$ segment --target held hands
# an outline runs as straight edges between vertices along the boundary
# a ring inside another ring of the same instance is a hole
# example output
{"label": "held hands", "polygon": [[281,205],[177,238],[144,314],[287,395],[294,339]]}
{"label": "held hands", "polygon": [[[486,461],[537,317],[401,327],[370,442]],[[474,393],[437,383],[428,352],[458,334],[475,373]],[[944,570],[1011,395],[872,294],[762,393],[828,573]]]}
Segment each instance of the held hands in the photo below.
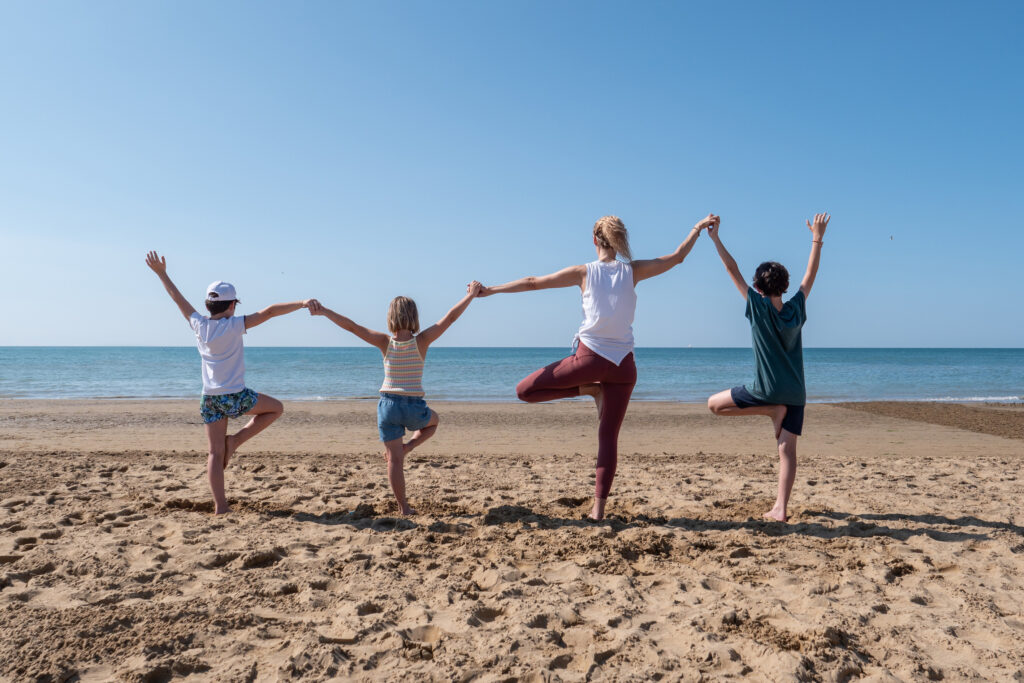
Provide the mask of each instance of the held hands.
{"label": "held hands", "polygon": [[485,297],[494,293],[477,281],[473,281],[467,285],[467,294],[470,294],[477,298]]}
{"label": "held hands", "polygon": [[146,261],[146,265],[159,275],[165,274],[167,266],[165,257],[160,257],[154,250],[147,253]]}
{"label": "held hands", "polygon": [[707,228],[709,237],[713,240],[718,240],[718,233],[720,226],[720,216],[709,214],[711,221],[709,224],[703,225],[709,220],[706,218],[699,223],[695,227],[699,229],[702,225]]}
{"label": "held hands", "polygon": [[809,230],[811,230],[814,241],[820,241],[822,240],[831,217],[828,213],[820,213],[815,215],[813,225],[809,219],[806,223]]}
{"label": "held hands", "polygon": [[706,217],[694,225],[694,229],[698,230],[698,234],[702,230],[706,228],[710,230],[711,226],[717,227],[720,217],[710,213]]}
{"label": "held hands", "polygon": [[316,299],[309,299],[304,301],[303,302],[302,307],[308,309],[311,316],[320,315],[325,315],[327,309]]}

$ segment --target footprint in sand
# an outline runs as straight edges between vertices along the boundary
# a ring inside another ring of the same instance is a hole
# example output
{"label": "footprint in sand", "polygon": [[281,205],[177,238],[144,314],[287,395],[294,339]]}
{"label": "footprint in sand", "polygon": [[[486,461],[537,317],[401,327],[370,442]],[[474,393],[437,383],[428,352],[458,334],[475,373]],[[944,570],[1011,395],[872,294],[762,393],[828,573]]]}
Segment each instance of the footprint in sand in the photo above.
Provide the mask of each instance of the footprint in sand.
{"label": "footprint in sand", "polygon": [[503,610],[486,607],[479,607],[473,611],[468,621],[469,625],[476,627],[481,626],[486,623],[490,623],[503,614]]}
{"label": "footprint in sand", "polygon": [[356,605],[356,614],[360,616],[365,616],[380,613],[383,611],[382,607],[376,603],[368,601]]}
{"label": "footprint in sand", "polygon": [[422,644],[433,645],[439,642],[445,633],[437,626],[429,625],[415,627],[405,632],[406,639]]}
{"label": "footprint in sand", "polygon": [[278,562],[286,556],[287,552],[282,548],[275,548],[271,550],[256,551],[246,554],[242,559],[242,569],[248,569],[261,568],[268,567]]}

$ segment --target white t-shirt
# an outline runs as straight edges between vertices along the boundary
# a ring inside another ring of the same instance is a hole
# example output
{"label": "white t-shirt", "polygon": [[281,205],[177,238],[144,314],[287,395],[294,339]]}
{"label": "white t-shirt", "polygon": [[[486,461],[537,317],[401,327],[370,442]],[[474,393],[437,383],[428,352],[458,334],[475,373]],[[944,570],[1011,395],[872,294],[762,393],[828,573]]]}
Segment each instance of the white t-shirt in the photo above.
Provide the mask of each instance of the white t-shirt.
{"label": "white t-shirt", "polygon": [[634,289],[632,265],[616,260],[608,262],[596,261],[586,264],[587,272],[586,286],[582,298],[584,319],[576,338],[598,355],[617,365],[635,348],[632,327],[637,299]]}
{"label": "white t-shirt", "polygon": [[222,395],[240,392],[245,388],[244,375],[245,370],[242,335],[246,332],[244,316],[234,316],[225,318],[213,319],[193,312],[189,320],[190,325],[195,332],[197,345],[202,361],[203,393],[207,395]]}

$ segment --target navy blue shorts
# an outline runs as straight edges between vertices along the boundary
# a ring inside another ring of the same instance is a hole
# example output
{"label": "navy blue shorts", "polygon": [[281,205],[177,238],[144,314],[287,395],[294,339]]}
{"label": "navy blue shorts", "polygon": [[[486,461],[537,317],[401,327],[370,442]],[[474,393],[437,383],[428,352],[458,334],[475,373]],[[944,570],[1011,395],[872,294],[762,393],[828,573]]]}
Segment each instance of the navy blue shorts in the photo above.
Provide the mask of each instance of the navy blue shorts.
{"label": "navy blue shorts", "polygon": [[[789,432],[798,436],[801,435],[804,416],[805,405],[787,405],[787,412],[782,423],[782,428]],[[777,405],[756,398],[743,386],[738,386],[731,389],[731,398],[737,407],[744,408],[771,405]]]}

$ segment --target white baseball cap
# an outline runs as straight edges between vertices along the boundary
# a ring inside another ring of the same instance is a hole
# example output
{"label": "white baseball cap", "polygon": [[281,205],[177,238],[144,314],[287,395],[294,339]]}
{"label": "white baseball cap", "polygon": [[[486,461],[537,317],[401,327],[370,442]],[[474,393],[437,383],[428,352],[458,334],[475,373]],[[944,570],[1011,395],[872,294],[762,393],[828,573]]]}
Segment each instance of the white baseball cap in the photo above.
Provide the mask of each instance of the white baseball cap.
{"label": "white baseball cap", "polygon": [[237,300],[236,290],[232,284],[222,281],[215,281],[207,287],[206,301],[228,301]]}

